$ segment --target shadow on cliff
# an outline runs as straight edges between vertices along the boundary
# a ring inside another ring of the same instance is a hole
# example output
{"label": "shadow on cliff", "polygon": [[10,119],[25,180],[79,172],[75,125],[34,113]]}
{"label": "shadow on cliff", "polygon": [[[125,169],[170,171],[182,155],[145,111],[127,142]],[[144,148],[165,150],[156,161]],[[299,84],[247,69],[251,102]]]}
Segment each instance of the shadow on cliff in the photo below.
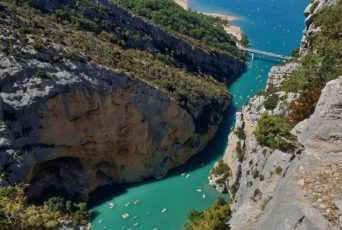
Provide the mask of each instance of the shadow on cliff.
{"label": "shadow on cliff", "polygon": [[[225,114],[221,124],[215,137],[212,141],[210,141],[204,150],[190,159],[187,163],[183,165],[170,170],[167,176],[159,180],[167,179],[171,177],[178,176],[184,172],[190,172],[199,168],[204,167],[208,165],[213,165],[224,154],[228,141],[228,136],[232,128],[235,121],[235,114],[237,109],[232,100],[229,108]],[[155,179],[147,179],[142,182],[129,184],[114,184],[105,186],[96,190],[90,194],[90,199],[87,206],[91,209],[101,204],[106,203],[113,199],[113,198],[128,192],[128,189],[134,187],[144,184],[145,185],[155,181]]]}

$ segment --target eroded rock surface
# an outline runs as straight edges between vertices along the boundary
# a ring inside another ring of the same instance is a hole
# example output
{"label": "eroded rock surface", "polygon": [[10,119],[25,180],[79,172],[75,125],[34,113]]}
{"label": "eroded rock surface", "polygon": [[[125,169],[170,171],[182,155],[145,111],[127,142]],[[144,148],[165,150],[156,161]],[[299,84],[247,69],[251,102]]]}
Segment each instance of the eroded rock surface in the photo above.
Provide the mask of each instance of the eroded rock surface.
{"label": "eroded rock surface", "polygon": [[[227,109],[228,101],[223,97],[221,101],[211,98],[202,98],[197,108],[187,111],[165,93],[139,80],[132,79],[124,75],[119,75],[112,70],[102,68],[75,61],[65,60],[60,65],[53,65],[33,59],[28,61],[13,61],[1,55],[0,103],[1,133],[1,167],[5,170],[8,180],[1,183],[13,183],[24,180],[31,181],[37,196],[44,190],[42,186],[47,188],[57,184],[58,189],[64,189],[66,194],[80,194],[86,198],[88,193],[99,186],[113,182],[135,182],[150,177],[163,177],[169,169],[181,164],[203,148],[214,135],[221,118],[220,111]],[[220,109],[206,115],[209,126],[199,132],[195,120],[201,117],[213,105]],[[32,76],[36,65],[55,74],[53,79],[43,79]],[[46,165],[58,163],[62,159],[71,166],[46,170]],[[68,171],[73,163],[73,159],[78,159],[73,172]],[[80,183],[73,186],[68,180]]]}

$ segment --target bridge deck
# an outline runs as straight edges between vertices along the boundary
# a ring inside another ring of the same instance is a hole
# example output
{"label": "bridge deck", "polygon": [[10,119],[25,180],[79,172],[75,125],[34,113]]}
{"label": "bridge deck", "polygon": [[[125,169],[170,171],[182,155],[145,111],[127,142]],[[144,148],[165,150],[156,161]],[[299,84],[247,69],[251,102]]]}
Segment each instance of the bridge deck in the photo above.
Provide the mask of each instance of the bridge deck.
{"label": "bridge deck", "polygon": [[275,54],[276,53],[267,52],[259,50],[248,48],[247,48],[240,46],[236,46],[241,50],[246,51],[252,53],[259,54],[267,56],[274,57],[286,60],[290,60],[291,58],[291,57],[283,55]]}

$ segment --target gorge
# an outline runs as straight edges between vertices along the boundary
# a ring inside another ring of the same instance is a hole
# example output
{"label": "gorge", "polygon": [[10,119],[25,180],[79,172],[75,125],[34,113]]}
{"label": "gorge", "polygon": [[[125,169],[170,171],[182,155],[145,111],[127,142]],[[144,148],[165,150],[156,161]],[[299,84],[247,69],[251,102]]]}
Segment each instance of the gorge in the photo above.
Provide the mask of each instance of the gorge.
{"label": "gorge", "polygon": [[[338,53],[331,50],[339,36],[340,23],[336,16],[340,11],[340,3],[330,0],[317,0],[307,6],[308,2],[277,2],[269,0],[225,1],[191,0],[188,5],[191,10],[208,13],[229,14],[239,19],[231,23],[240,27],[249,37],[251,47],[287,55],[296,47],[301,46],[299,54],[294,53],[294,61],[282,65],[279,60],[259,56],[254,60],[246,59],[246,54],[236,48],[234,39],[225,33],[221,20],[181,9],[170,0],[144,0],[77,1],[51,0],[0,1],[0,184],[0,213],[0,226],[6,229],[56,229],[60,227],[85,229],[89,220],[93,229],[182,229],[187,222],[186,229],[210,229],[214,226],[206,218],[206,210],[219,196],[229,199],[208,185],[208,176],[215,163],[222,157],[229,167],[227,175],[210,175],[210,183],[221,192],[228,192],[230,197],[221,229],[340,229],[340,188],[330,186],[340,184],[339,156],[341,135],[340,128],[340,79],[336,74],[341,70]],[[25,199],[15,212],[25,221],[20,223],[15,215],[7,214],[13,192],[22,197],[22,185],[29,201],[39,205],[34,214]],[[283,133],[274,137],[275,143],[257,135],[267,132],[259,127],[268,127],[275,120]],[[311,113],[294,113],[299,106],[293,103],[291,110],[288,106],[299,97]],[[84,203],[69,203],[65,200],[76,202],[88,201],[91,217],[85,213]],[[191,209],[200,211],[195,219],[186,220]],[[291,133],[282,116],[288,116],[294,127]],[[323,80],[313,70],[321,67],[325,71]],[[29,183],[29,187],[19,184],[18,193],[10,189],[19,182]],[[314,76],[319,85],[311,85],[310,76]],[[322,43],[330,55],[322,56]],[[325,6],[338,5],[326,13]],[[300,42],[302,29],[306,26],[304,37]],[[325,27],[334,21],[336,27]],[[65,201],[54,198],[62,196]],[[43,209],[47,215],[39,214]]]}

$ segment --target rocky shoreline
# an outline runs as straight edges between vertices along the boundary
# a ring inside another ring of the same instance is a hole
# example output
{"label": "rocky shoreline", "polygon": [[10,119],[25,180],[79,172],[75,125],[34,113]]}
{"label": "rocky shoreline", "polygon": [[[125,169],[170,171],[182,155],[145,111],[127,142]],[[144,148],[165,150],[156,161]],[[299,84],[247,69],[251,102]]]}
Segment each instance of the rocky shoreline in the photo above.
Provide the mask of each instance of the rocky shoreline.
{"label": "rocky shoreline", "polygon": [[[272,109],[266,109],[265,103],[267,96],[263,93],[252,98],[248,104],[242,108],[241,112],[236,113],[236,122],[235,127],[228,137],[228,145],[223,159],[230,169],[230,177],[224,181],[220,180],[221,176],[209,175],[209,182],[220,192],[228,192],[231,198],[230,206],[233,211],[229,224],[231,229],[335,229],[341,229],[342,223],[342,166],[342,105],[342,76],[325,84],[314,112],[309,118],[299,123],[292,129],[291,133],[298,138],[298,142],[294,143],[296,150],[292,153],[262,146],[258,143],[255,133],[260,118],[266,114],[280,116],[288,115],[289,111],[288,106],[298,98],[299,94],[282,91],[275,92],[280,99]],[[325,6],[333,5],[336,1],[315,1],[308,6],[305,12],[307,26],[302,40],[301,51],[301,58],[309,53],[307,49],[309,37],[319,29],[312,24],[312,18]],[[288,75],[301,66],[295,62],[291,62],[284,65],[273,67],[270,72],[266,90],[279,87]],[[316,6],[314,11],[312,5]]]}

